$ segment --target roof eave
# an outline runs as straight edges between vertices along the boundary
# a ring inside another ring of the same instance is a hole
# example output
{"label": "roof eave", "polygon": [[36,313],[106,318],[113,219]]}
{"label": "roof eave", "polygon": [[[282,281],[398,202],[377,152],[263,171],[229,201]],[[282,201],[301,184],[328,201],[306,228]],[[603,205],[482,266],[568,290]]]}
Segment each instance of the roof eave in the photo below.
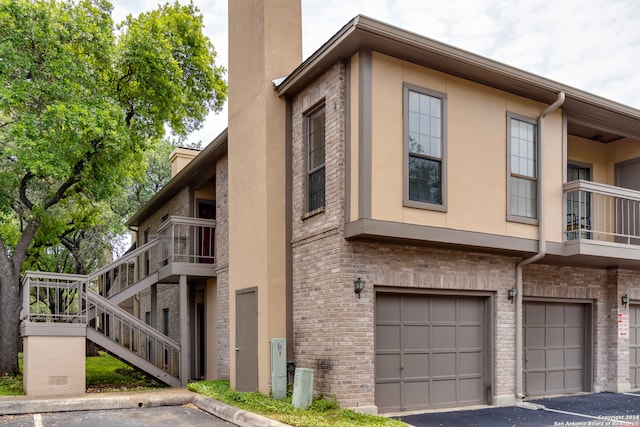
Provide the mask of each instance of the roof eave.
{"label": "roof eave", "polygon": [[345,61],[362,49],[368,49],[431,68],[436,70],[547,104],[554,103],[560,90],[565,92],[567,100],[563,106],[563,110],[584,120],[592,120],[614,128],[623,135],[640,139],[640,110],[607,99],[469,52],[394,26],[360,15],[353,19],[339,31],[326,43],[291,73],[277,88],[279,96],[293,96],[312,81],[325,70],[332,66],[338,61]]}
{"label": "roof eave", "polygon": [[211,174],[215,174],[215,168],[211,167],[211,163],[224,156],[227,151],[228,129],[224,129],[219,135],[196,156],[179,172],[157,193],[140,209],[126,222],[127,227],[137,227],[147,218],[170,200],[174,196],[185,188],[206,178],[202,176],[202,172],[206,171]]}

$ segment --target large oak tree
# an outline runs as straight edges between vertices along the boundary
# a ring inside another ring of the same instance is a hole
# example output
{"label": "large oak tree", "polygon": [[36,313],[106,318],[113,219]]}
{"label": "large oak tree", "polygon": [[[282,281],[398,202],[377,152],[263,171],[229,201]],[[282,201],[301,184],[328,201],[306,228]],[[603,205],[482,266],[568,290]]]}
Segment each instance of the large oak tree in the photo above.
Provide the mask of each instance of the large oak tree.
{"label": "large oak tree", "polygon": [[60,234],[71,221],[85,221],[88,217],[68,213],[84,211],[78,206],[95,206],[122,190],[122,183],[141,166],[142,154],[170,128],[176,135],[184,135],[199,127],[209,111],[221,109],[227,93],[223,69],[215,65],[215,49],[203,33],[202,15],[194,5],[166,4],[136,17],[130,16],[115,29],[111,18],[112,6],[107,0],[0,0],[0,344],[0,374],[18,372],[19,316],[21,305],[21,272],[35,240],[47,241]]}

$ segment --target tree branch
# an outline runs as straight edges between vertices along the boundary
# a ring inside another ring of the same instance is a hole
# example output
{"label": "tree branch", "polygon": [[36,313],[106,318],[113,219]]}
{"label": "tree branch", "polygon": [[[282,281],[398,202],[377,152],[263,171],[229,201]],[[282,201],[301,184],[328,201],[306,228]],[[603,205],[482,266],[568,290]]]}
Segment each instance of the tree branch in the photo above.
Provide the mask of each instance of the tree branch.
{"label": "tree branch", "polygon": [[0,128],[4,127],[17,122],[16,120],[12,120],[4,123],[0,123]]}
{"label": "tree branch", "polygon": [[26,194],[26,189],[30,180],[36,176],[32,172],[28,172],[22,179],[20,185],[19,193],[20,195],[20,199],[27,208],[31,209],[33,208],[33,204],[29,199]]}
{"label": "tree branch", "polygon": [[73,167],[73,172],[65,182],[61,184],[59,188],[51,198],[44,203],[44,210],[46,210],[57,203],[64,198],[67,191],[70,188],[75,184],[81,180],[81,173],[87,165],[88,161],[98,153],[98,145],[102,142],[103,138],[99,137],[90,142],[94,150],[88,152],[85,158],[80,159]]}

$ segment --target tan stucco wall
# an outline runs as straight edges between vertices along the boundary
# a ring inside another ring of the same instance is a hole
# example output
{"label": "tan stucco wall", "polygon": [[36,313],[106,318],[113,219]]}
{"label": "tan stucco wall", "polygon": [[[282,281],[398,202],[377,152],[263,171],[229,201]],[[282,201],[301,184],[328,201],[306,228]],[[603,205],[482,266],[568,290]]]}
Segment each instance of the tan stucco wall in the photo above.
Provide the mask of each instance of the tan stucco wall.
{"label": "tan stucco wall", "polygon": [[358,200],[359,195],[358,190],[359,143],[359,101],[358,97],[359,71],[359,53],[351,57],[348,77],[349,83],[348,89],[349,91],[348,96],[349,100],[350,110],[347,115],[347,120],[349,120],[349,134],[346,139],[349,144],[350,158],[349,181],[351,185],[349,188],[349,220],[353,221],[359,219]]}
{"label": "tan stucco wall", "polygon": [[[373,87],[372,92],[372,217],[376,219],[533,239],[537,238],[537,226],[507,221],[507,112],[536,119],[546,105],[374,52],[372,56]],[[447,211],[441,212],[403,206],[404,175],[403,126],[403,83],[411,84],[444,93],[447,97],[446,187]],[[562,110],[557,110],[545,118],[545,183],[547,226],[547,238],[552,241],[562,242]],[[351,142],[351,219],[355,218],[357,210],[356,186],[353,180],[357,166],[354,151],[357,146],[357,135],[354,130],[357,120],[352,117]],[[357,117],[358,112],[352,95],[351,104],[351,115]]]}
{"label": "tan stucco wall", "polygon": [[591,166],[592,170],[592,181],[602,183],[609,185],[616,185],[616,164],[640,157],[640,142],[626,138],[621,140],[606,144],[591,140],[569,135],[567,146],[567,154],[569,163],[573,161],[586,166]]}
{"label": "tan stucco wall", "polygon": [[286,133],[285,125],[286,101],[278,97],[273,87],[272,80],[287,75],[301,62],[301,5],[299,0],[280,0],[276,2],[265,2],[258,0],[229,1],[229,121],[228,134],[229,188],[229,271],[230,365],[231,387],[236,387],[235,321],[236,291],[257,286],[258,310],[258,389],[264,393],[268,393],[270,380],[269,339],[286,337],[286,256],[285,201],[286,165],[285,161]]}
{"label": "tan stucco wall", "polygon": [[24,341],[24,389],[26,394],[30,396],[84,394],[86,386],[85,362],[86,346],[86,339],[82,336],[25,336]]}

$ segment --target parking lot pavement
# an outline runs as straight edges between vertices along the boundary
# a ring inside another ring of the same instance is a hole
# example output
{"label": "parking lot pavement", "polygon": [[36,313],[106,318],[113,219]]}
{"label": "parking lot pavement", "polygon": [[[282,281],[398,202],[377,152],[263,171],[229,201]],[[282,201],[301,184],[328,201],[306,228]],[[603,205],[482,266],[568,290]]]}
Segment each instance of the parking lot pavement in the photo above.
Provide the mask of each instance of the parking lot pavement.
{"label": "parking lot pavement", "polygon": [[528,427],[567,426],[589,426],[596,427],[611,426],[615,427],[634,426],[640,426],[640,393],[598,393],[531,400],[527,406],[535,409],[527,409],[523,407],[505,407],[474,410],[443,412],[419,414],[399,417],[405,422],[416,427],[451,426],[465,427],[470,426],[488,426],[503,427],[524,426]]}
{"label": "parking lot pavement", "polygon": [[234,425],[205,412],[192,405],[182,405],[184,406],[149,407],[130,409],[121,409],[90,411],[79,411],[67,412],[0,416],[0,426],[23,427],[109,427],[172,426],[176,427],[184,426],[230,427]]}

